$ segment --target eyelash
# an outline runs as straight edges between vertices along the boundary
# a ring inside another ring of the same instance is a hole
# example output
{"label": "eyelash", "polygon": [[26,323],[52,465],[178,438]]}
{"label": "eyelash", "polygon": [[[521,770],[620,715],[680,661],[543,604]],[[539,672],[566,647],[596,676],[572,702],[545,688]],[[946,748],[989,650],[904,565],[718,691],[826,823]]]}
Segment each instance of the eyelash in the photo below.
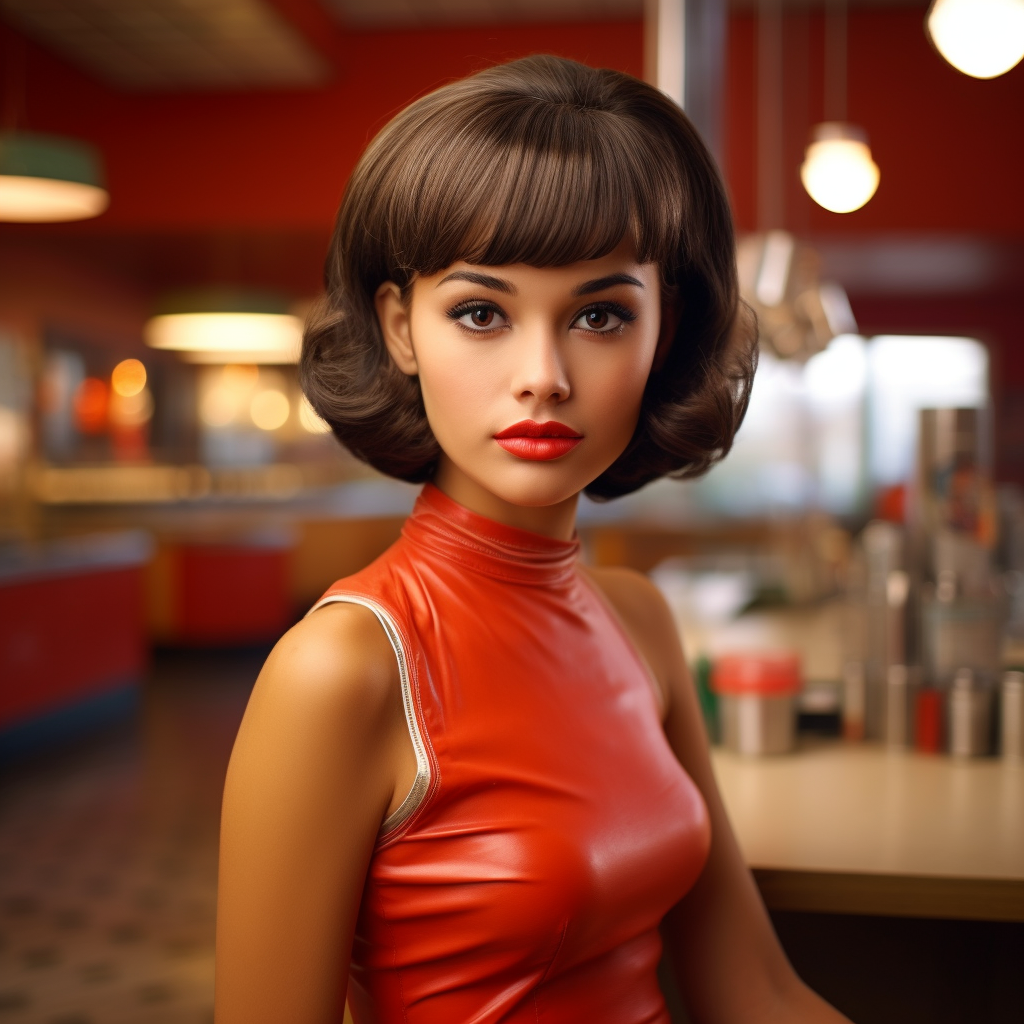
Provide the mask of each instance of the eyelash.
{"label": "eyelash", "polygon": [[[625,326],[636,320],[636,313],[613,301],[603,301],[593,303],[582,309],[573,317],[571,324],[575,324],[582,318],[592,312],[608,312],[623,321],[618,326],[609,330],[599,331],[580,328],[590,334],[599,335],[619,334]],[[490,310],[507,319],[506,315],[497,304],[486,300],[467,300],[450,309],[446,314],[459,328],[472,335],[487,335],[503,328],[471,328],[459,323],[460,318],[476,310]]]}

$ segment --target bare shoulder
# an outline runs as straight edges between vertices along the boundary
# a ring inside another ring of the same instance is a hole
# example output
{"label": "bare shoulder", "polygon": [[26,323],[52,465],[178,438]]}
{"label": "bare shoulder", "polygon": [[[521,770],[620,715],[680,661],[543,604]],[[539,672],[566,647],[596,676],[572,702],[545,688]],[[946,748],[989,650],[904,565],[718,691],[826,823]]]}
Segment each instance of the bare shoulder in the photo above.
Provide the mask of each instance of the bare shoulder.
{"label": "bare shoulder", "polygon": [[584,570],[618,614],[627,633],[648,664],[660,687],[667,707],[673,677],[678,671],[682,656],[677,628],[672,613],[659,590],[646,575],[625,567],[589,567]]}
{"label": "bare shoulder", "polygon": [[622,567],[588,567],[584,570],[621,614],[637,614],[644,616],[652,614],[670,614],[661,593],[648,576],[633,569]]}
{"label": "bare shoulder", "polygon": [[374,612],[360,605],[340,602],[325,605],[303,619],[284,634],[272,651],[263,672],[300,693],[325,690],[324,697],[361,696],[367,699],[384,696],[399,683],[397,662],[391,645]]}
{"label": "bare shoulder", "polygon": [[323,730],[325,738],[332,736],[353,740],[357,734],[386,730],[400,704],[400,680],[395,654],[376,616],[368,609],[358,605],[338,603],[324,606],[295,625],[276,644],[258,677],[246,713],[247,724],[270,726],[275,732],[291,723],[302,726],[311,740]]}

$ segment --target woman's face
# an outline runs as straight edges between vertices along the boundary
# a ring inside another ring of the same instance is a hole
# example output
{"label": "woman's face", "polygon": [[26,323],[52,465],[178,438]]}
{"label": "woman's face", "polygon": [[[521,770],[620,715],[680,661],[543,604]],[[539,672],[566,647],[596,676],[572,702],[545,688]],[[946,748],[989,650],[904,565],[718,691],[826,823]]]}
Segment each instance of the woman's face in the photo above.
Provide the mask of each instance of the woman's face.
{"label": "woman's face", "polygon": [[418,375],[428,420],[442,451],[435,483],[454,500],[494,519],[548,533],[571,532],[576,495],[620,456],[634,432],[643,392],[658,348],[661,317],[660,275],[656,264],[638,264],[631,242],[623,242],[608,256],[553,269],[525,265],[495,266],[457,263],[436,274],[414,279],[410,300],[403,304],[396,284],[386,282],[377,293],[377,309],[388,350],[403,373]]}

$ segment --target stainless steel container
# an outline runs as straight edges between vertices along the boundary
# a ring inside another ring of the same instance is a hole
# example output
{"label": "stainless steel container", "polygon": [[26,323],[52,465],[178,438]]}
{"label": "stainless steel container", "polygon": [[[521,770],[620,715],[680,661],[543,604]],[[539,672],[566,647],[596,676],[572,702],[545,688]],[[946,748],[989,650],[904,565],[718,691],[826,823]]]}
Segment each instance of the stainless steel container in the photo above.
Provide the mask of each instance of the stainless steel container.
{"label": "stainless steel container", "polygon": [[723,743],[729,749],[744,755],[769,755],[785,753],[793,749],[795,738],[795,699],[791,697],[765,697],[750,695],[721,695],[719,701],[719,712]]}
{"label": "stainless steel container", "polygon": [[863,740],[865,736],[865,713],[866,691],[865,669],[863,661],[848,661],[843,668],[842,728],[844,739],[855,741]]}
{"label": "stainless steel container", "polygon": [[1004,758],[1017,761],[1024,761],[1024,672],[1016,671],[1009,671],[1003,674],[1001,690],[1001,753]]}
{"label": "stainless steel container", "polygon": [[950,695],[949,731],[951,755],[959,757],[984,756],[990,752],[991,690],[979,684],[974,672],[968,668],[962,668],[956,672]]}
{"label": "stainless steel container", "polygon": [[888,668],[886,682],[885,721],[884,736],[886,745],[894,749],[905,749],[911,745],[910,712],[910,687],[907,667],[903,665],[892,665]]}
{"label": "stainless steel container", "polygon": [[720,657],[715,663],[712,675],[712,687],[718,695],[719,719],[723,744],[732,751],[746,755],[763,755],[782,754],[793,749],[795,742],[796,696],[800,689],[801,681],[799,656],[790,652],[772,653],[741,653]]}

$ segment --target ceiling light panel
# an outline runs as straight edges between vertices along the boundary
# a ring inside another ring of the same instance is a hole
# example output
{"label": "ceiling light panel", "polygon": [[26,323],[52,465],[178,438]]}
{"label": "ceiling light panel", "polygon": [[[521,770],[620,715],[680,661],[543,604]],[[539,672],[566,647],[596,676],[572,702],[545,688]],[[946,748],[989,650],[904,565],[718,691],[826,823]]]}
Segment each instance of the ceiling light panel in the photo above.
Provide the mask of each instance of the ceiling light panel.
{"label": "ceiling light panel", "polygon": [[330,75],[330,65],[264,0],[0,0],[0,10],[9,20],[45,46],[65,56],[94,75],[118,87],[137,90],[219,90],[312,87],[323,83]]}

